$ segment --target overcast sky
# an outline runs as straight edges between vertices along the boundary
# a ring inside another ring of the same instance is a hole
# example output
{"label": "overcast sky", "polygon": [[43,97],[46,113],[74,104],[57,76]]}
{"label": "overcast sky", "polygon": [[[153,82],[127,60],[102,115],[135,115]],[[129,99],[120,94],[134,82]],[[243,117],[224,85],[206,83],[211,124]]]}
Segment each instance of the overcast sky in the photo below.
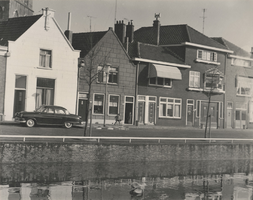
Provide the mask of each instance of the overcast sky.
{"label": "overcast sky", "polygon": [[144,26],[152,26],[155,12],[161,14],[160,23],[164,25],[187,24],[200,32],[203,32],[203,9],[206,9],[205,13],[204,34],[210,37],[222,37],[242,48],[250,52],[253,45],[253,0],[34,0],[33,3],[34,14],[40,14],[42,8],[48,7],[55,10],[55,18],[64,32],[67,28],[68,12],[71,12],[71,28],[73,32],[86,32],[90,30],[90,21],[91,23],[91,31],[103,31],[108,30],[109,27],[114,27],[115,15],[117,20],[124,20],[127,24],[127,21],[132,20],[136,30]]}

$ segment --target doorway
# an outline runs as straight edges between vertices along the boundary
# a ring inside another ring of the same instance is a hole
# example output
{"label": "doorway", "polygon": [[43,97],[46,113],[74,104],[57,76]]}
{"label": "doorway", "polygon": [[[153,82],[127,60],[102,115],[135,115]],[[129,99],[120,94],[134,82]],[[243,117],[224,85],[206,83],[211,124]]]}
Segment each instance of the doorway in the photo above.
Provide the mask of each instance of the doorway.
{"label": "doorway", "polygon": [[82,117],[82,121],[86,121],[87,117],[87,106],[88,100],[83,99],[79,99],[79,100],[78,115]]}
{"label": "doorway", "polygon": [[[211,118],[211,125],[210,122],[210,118],[208,120],[208,127],[210,124],[211,128],[217,128],[218,126],[218,103],[210,103],[209,110],[209,118],[210,116]],[[202,102],[201,105],[201,123],[205,125],[206,123],[207,113],[208,107],[208,103],[206,102]]]}
{"label": "doorway", "polygon": [[134,114],[133,116],[134,101],[134,97],[125,97],[125,113],[124,120],[124,124],[133,124],[133,118]]}
{"label": "doorway", "polygon": [[233,103],[231,102],[227,102],[227,128],[232,128],[232,118],[233,120],[232,116],[233,108]]}
{"label": "doorway", "polygon": [[24,111],[25,107],[25,97],[26,91],[24,90],[15,90],[14,103],[14,111],[13,116],[14,116],[16,112]]}
{"label": "doorway", "polygon": [[145,102],[139,101],[138,104],[138,120],[139,124],[144,124],[145,110]]}

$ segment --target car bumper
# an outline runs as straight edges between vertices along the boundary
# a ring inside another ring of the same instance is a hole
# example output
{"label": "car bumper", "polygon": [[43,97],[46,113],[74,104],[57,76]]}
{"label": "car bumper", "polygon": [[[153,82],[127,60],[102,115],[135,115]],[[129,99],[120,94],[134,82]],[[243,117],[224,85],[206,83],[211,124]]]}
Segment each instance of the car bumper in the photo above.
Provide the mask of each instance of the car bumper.
{"label": "car bumper", "polygon": [[15,122],[24,123],[26,123],[26,120],[23,118],[21,118],[15,117]]}

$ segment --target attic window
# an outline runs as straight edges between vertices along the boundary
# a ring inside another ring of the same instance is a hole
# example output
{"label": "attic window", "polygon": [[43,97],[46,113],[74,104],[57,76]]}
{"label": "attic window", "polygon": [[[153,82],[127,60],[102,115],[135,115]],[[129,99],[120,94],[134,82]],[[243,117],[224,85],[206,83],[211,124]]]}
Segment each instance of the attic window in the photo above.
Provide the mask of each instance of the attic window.
{"label": "attic window", "polygon": [[41,49],[40,51],[40,55],[39,66],[43,68],[52,68],[51,63],[52,51],[50,50],[45,50]]}

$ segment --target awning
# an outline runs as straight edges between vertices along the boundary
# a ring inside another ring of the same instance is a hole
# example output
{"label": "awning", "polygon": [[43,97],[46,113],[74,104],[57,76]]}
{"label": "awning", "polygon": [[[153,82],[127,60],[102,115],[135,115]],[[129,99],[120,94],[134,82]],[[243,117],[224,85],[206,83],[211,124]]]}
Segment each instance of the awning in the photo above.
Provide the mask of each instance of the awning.
{"label": "awning", "polygon": [[177,67],[173,67],[164,65],[152,64],[150,64],[149,69],[149,76],[147,77],[151,78],[155,77],[166,78],[173,79],[182,80],[182,76],[180,71]]}

